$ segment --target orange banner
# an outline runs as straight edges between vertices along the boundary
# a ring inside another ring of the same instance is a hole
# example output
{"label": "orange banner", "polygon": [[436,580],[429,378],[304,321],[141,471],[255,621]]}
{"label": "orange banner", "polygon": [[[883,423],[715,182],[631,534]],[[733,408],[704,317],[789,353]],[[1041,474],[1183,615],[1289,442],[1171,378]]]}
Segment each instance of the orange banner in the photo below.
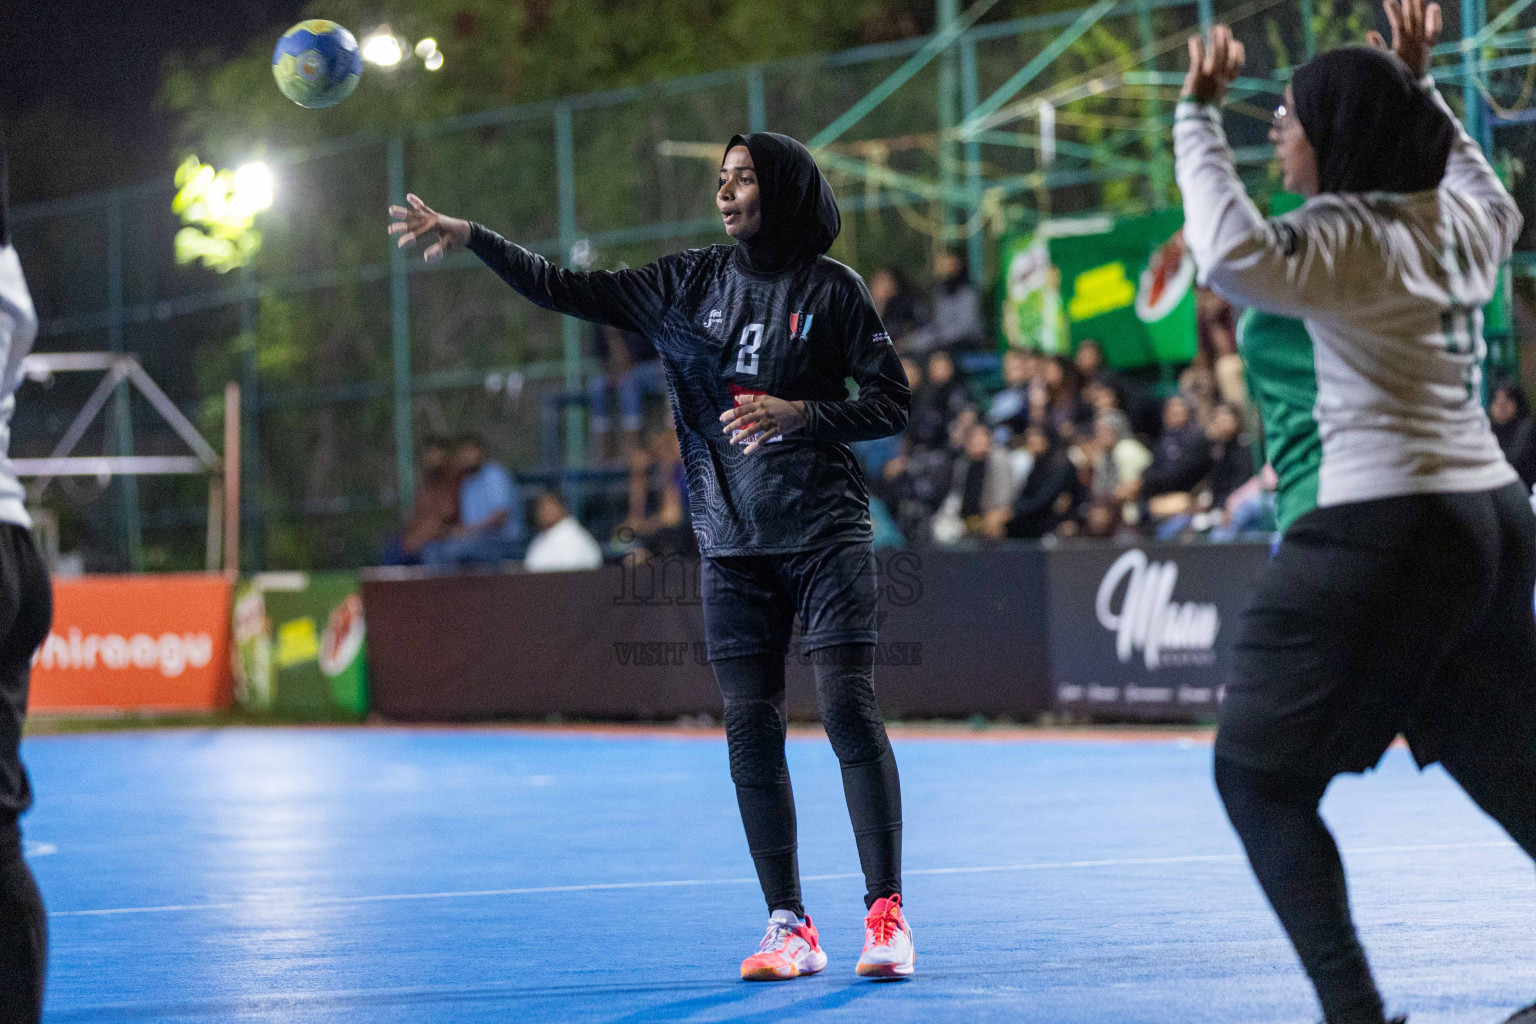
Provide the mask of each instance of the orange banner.
{"label": "orange banner", "polygon": [[54,582],[55,617],[50,635],[33,658],[29,707],[34,711],[110,709],[118,710],[199,711],[228,706],[232,701],[230,582],[219,575],[142,575],[88,577]]}

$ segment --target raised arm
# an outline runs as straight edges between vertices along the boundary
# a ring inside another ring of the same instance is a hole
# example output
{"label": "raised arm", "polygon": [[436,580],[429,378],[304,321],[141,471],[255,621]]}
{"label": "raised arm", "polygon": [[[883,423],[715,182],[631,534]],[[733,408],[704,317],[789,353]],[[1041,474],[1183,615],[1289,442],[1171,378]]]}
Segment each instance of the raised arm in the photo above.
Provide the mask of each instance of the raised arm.
{"label": "raised arm", "polygon": [[437,213],[414,195],[407,196],[409,207],[392,206],[390,231],[402,248],[420,240],[431,240],[423,255],[430,263],[457,249],[469,249],[519,293],[543,308],[652,337],[659,327],[673,291],[669,261],[648,264],[638,269],[615,272],[582,272],[563,269],[479,224]]}

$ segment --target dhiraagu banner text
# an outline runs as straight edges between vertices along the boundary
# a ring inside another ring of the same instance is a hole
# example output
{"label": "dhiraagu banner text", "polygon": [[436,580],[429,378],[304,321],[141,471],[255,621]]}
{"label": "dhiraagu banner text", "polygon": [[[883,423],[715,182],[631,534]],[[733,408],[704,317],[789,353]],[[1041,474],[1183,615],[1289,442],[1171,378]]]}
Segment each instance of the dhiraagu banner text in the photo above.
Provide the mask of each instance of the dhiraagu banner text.
{"label": "dhiraagu banner text", "polygon": [[1003,253],[1004,278],[1000,317],[1006,344],[1068,355],[1083,338],[1095,338],[1103,347],[1108,365],[1120,368],[1191,361],[1197,352],[1194,262],[1182,243],[1182,212],[1171,210],[1143,217],[1103,222],[1100,230],[1084,231],[1046,223],[1034,235],[1005,237]]}

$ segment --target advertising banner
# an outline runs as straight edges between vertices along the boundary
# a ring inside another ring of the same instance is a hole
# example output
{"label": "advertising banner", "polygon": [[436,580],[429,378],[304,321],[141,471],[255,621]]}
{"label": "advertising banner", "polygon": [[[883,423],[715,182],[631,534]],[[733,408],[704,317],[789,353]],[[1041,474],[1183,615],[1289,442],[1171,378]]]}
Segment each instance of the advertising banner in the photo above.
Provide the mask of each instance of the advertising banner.
{"label": "advertising banner", "polygon": [[54,581],[54,621],[49,635],[34,657],[29,705],[32,711],[90,710],[205,711],[228,706],[231,700],[230,607],[231,585],[220,575],[88,576]]}
{"label": "advertising banner", "polygon": [[359,575],[353,573],[269,573],[241,581],[234,603],[233,626],[236,649],[236,696],[243,707],[303,718],[331,719],[340,716],[362,716],[368,711],[365,648],[366,632]]}
{"label": "advertising banner", "polygon": [[1086,714],[1183,719],[1214,715],[1221,698],[1237,623],[1270,556],[1268,543],[1205,545],[1147,544],[1129,548],[1092,545],[1064,547],[1050,552],[1046,565],[1051,674],[1058,709]]}
{"label": "advertising banner", "polygon": [[1004,281],[999,320],[1006,344],[1066,355],[1085,337],[1099,340],[1109,366],[1120,368],[1191,361],[1197,352],[1195,265],[1182,239],[1182,211],[1168,210],[1138,218],[1044,224],[1034,235],[1005,237],[1003,244]]}

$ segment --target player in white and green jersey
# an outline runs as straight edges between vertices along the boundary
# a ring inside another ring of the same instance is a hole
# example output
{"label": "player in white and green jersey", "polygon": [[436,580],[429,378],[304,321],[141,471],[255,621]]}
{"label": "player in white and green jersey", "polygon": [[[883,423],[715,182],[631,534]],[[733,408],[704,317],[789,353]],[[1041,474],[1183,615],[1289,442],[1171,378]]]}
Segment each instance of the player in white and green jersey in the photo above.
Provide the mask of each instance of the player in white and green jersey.
{"label": "player in white and green jersey", "polygon": [[[1482,310],[1521,227],[1520,213],[1474,142],[1465,134],[1425,73],[1440,21],[1439,6],[1419,0],[1385,0],[1396,53],[1362,47],[1331,51],[1296,69],[1272,131],[1288,189],[1308,197],[1299,210],[1269,221],[1259,215],[1238,178],[1216,105],[1243,64],[1242,48],[1223,25],[1191,43],[1191,67],[1174,126],[1176,171],[1186,210],[1185,238],[1206,285],[1251,310],[1239,341],[1279,485],[1280,545],[1240,623],[1216,744],[1216,784],[1258,879],[1315,985],[1328,1024],[1386,1024],[1384,1006],[1352,924],[1340,854],[1317,808],[1334,775],[1369,770],[1401,733],[1422,766],[1437,761],[1531,856],[1536,856],[1536,523],[1519,479],[1503,457],[1481,405]],[[1536,1024],[1535,1006],[1509,1020]]]}

